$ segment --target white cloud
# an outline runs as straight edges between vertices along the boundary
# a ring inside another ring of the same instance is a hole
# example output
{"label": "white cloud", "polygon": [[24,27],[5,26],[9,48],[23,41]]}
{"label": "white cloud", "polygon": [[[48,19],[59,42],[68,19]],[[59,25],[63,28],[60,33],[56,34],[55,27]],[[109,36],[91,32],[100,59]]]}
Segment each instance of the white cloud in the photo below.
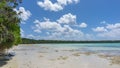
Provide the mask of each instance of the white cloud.
{"label": "white cloud", "polygon": [[49,40],[47,39],[54,40],[82,40],[89,39],[93,36],[90,34],[84,34],[80,29],[74,28],[73,27],[75,26],[83,28],[87,27],[87,24],[86,23],[82,23],[79,25],[77,24],[76,19],[76,15],[74,15],[70,13],[66,14],[61,17],[55,21],[51,21],[50,19],[44,17],[44,20],[42,21],[36,19],[34,22],[35,25],[33,27],[33,31],[36,33],[40,33],[38,34],[43,36],[35,36],[36,39],[45,39]]}
{"label": "white cloud", "polygon": [[37,29],[35,30],[34,31],[34,32],[39,33],[40,33],[42,32],[38,29]]}
{"label": "white cloud", "polygon": [[28,20],[31,15],[32,15],[30,11],[29,10],[25,10],[25,8],[23,7],[19,7],[18,11],[17,9],[13,9],[18,13],[22,12],[21,13],[19,16],[22,20],[21,24],[22,23],[25,24],[24,20],[25,21]]}
{"label": "white cloud", "polygon": [[120,39],[120,29],[112,29],[114,30],[110,30],[110,31],[98,34],[98,36],[102,37],[113,38]]}
{"label": "white cloud", "polygon": [[57,0],[58,4],[65,5],[73,3],[78,3],[80,1],[78,0]]}
{"label": "white cloud", "polygon": [[76,22],[76,15],[74,15],[70,13],[69,13],[67,14],[66,14],[61,17],[59,17],[61,18],[57,20],[58,23],[63,24],[75,24]]}
{"label": "white cloud", "polygon": [[67,4],[78,3],[80,1],[78,0],[57,0],[57,2],[53,3],[49,0],[45,0],[42,2],[43,1],[38,1],[37,3],[38,5],[46,10],[55,11],[63,10],[64,6],[69,5]]}
{"label": "white cloud", "polygon": [[49,30],[53,30],[51,31],[56,30],[54,31],[61,29],[62,28],[61,25],[56,22],[48,21],[46,20],[42,22],[38,20],[36,20],[33,22],[37,24],[34,26],[38,29],[37,30],[39,29],[40,30],[44,29]]}
{"label": "white cloud", "polygon": [[31,34],[27,34],[29,35],[25,34],[25,32],[21,27],[20,29],[20,33],[22,38],[25,38],[36,39],[37,37]]}
{"label": "white cloud", "polygon": [[79,26],[82,28],[86,28],[87,26],[87,24],[85,23],[81,23]]}
{"label": "white cloud", "polygon": [[107,24],[106,28],[111,29],[116,29],[120,28],[120,23],[115,23],[117,24]]}
{"label": "white cloud", "polygon": [[34,35],[30,34],[28,35],[26,35],[25,38],[36,39],[36,37]]}
{"label": "white cloud", "polygon": [[69,25],[64,25],[62,28],[65,30],[63,31],[59,32],[61,31],[53,32],[49,37],[50,39],[54,39],[57,40],[55,39],[60,40],[78,40],[83,39],[84,35],[84,33],[82,31],[71,28]]}
{"label": "white cloud", "polygon": [[61,40],[65,39],[63,40],[67,39],[65,40],[71,40],[75,39],[75,40],[83,38],[84,34],[82,31],[75,29],[72,28],[68,25],[63,25],[63,27],[60,23],[49,21],[51,20],[46,20],[45,18],[45,21],[41,21],[37,20],[34,21],[35,25],[34,28],[34,32],[40,31],[40,33],[43,29],[43,31],[47,31],[46,34],[47,35],[49,35],[44,37],[44,38],[51,39],[55,39]]}
{"label": "white cloud", "polygon": [[95,36],[92,34],[85,34],[85,40],[95,40]]}
{"label": "white cloud", "polygon": [[92,30],[96,32],[106,32],[108,30],[103,27],[97,27],[92,29]]}
{"label": "white cloud", "polygon": [[38,1],[37,3],[38,5],[46,10],[54,11],[58,11],[63,9],[64,8],[60,5],[56,3],[53,3],[49,0],[44,0],[44,2]]}
{"label": "white cloud", "polygon": [[[117,23],[113,24],[107,24],[106,26],[102,27],[97,27],[96,29],[92,29],[97,32],[101,32],[102,33],[97,33],[97,36],[101,37],[105,39],[120,39],[120,23]],[[107,31],[106,32],[106,30],[107,30]]]}
{"label": "white cloud", "polygon": [[20,30],[21,37],[24,37],[25,36],[24,33],[23,29],[21,27]]}

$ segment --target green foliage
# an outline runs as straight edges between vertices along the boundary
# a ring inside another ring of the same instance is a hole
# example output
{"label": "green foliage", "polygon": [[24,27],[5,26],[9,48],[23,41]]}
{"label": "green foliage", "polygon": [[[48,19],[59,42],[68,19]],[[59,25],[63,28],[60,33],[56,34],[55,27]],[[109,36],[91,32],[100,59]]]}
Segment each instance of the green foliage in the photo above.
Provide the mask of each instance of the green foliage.
{"label": "green foliage", "polygon": [[20,22],[20,18],[19,18],[17,13],[13,10],[16,6],[17,8],[18,2],[17,0],[0,0],[0,50],[3,49],[9,48],[13,46],[14,45],[16,45],[20,43],[21,42],[20,33],[20,24],[19,26]]}
{"label": "green foliage", "polygon": [[53,43],[57,44],[56,43],[58,44],[69,43],[71,44],[72,43],[120,43],[120,40],[105,40],[93,41],[95,40],[87,41],[74,41],[60,40],[37,40],[25,38],[22,38],[22,44],[42,44],[40,43],[45,44],[43,43],[48,44],[46,43],[50,44],[48,43],[53,44],[51,43],[55,44]]}

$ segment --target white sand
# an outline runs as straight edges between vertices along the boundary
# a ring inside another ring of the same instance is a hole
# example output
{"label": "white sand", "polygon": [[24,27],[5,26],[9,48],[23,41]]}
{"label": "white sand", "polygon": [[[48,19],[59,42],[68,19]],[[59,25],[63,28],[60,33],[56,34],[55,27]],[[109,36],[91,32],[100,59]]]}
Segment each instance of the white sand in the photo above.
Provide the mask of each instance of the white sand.
{"label": "white sand", "polygon": [[[11,60],[7,62],[9,63],[1,67],[0,68],[120,68],[120,65],[110,65],[110,61],[106,59],[102,58],[101,58],[98,56],[94,54],[90,55],[81,54],[79,52],[72,50],[73,51],[62,50],[58,48],[49,47],[43,46],[35,46],[29,45],[31,46],[25,45],[23,46],[17,46],[19,47],[15,48],[16,56],[12,58],[14,59]],[[80,55],[73,55],[75,54],[79,54]]]}

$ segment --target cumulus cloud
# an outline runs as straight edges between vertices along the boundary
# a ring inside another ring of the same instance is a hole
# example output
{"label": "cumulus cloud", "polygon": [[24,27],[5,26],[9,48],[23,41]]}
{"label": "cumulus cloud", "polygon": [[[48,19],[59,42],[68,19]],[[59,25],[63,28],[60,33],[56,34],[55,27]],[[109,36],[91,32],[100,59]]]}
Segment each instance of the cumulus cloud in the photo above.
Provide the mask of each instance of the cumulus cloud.
{"label": "cumulus cloud", "polygon": [[64,31],[61,32],[57,31],[59,32],[54,32],[48,37],[52,39],[66,40],[79,40],[83,38],[84,34],[82,31],[71,28],[69,25],[64,25],[63,27]]}
{"label": "cumulus cloud", "polygon": [[[38,35],[42,35],[42,36],[35,36],[36,39],[43,39],[52,40],[50,39],[55,40],[81,40],[90,39],[91,37],[93,38],[91,34],[83,34],[85,33],[80,30],[81,29],[76,28],[78,27],[85,28],[87,27],[87,24],[85,23],[77,24],[76,19],[77,18],[76,15],[74,15],[70,13],[66,14],[62,16],[58,19],[54,21],[52,21],[49,19],[44,17],[43,19],[45,19],[41,21],[37,19],[34,21],[34,24],[32,28],[34,32],[40,34]],[[77,26],[77,27],[73,27],[76,26]],[[44,37],[43,35],[44,34]]]}
{"label": "cumulus cloud", "polygon": [[63,7],[57,3],[53,3],[49,0],[44,0],[44,2],[38,1],[37,3],[38,5],[46,10],[54,11],[58,11],[63,9]]}
{"label": "cumulus cloud", "polygon": [[82,28],[86,28],[87,26],[87,24],[85,23],[81,23],[79,26]]}
{"label": "cumulus cloud", "polygon": [[64,40],[62,39],[70,40],[77,39],[81,39],[84,35],[84,33],[82,31],[75,29],[72,28],[68,25],[67,24],[62,26],[60,23],[48,20],[43,21],[35,20],[34,23],[35,24],[34,28],[34,32],[38,32],[37,33],[40,31],[41,33],[42,31],[43,30],[48,32],[46,34],[49,36],[44,36],[48,38],[46,39],[57,39],[62,40],[60,39]]}
{"label": "cumulus cloud", "polygon": [[65,5],[73,3],[78,3],[80,1],[78,0],[57,0],[58,4],[63,5]]}
{"label": "cumulus cloud", "polygon": [[36,20],[33,22],[37,24],[35,25],[38,31],[38,28],[40,30],[44,29],[49,30],[57,30],[61,29],[61,25],[56,22],[54,22],[46,20],[42,22],[38,20]]}
{"label": "cumulus cloud", "polygon": [[30,11],[29,10],[25,10],[25,8],[23,7],[19,7],[18,11],[17,9],[13,9],[18,13],[22,12],[21,13],[19,16],[22,20],[21,24],[22,23],[26,23],[24,21],[28,20],[31,15],[32,15]]}
{"label": "cumulus cloud", "polygon": [[57,0],[57,2],[53,3],[49,0],[45,0],[42,2],[43,1],[38,1],[37,3],[38,5],[46,10],[54,11],[58,11],[63,10],[64,6],[69,5],[67,4],[78,3],[80,1],[78,0]]}
{"label": "cumulus cloud", "polygon": [[108,30],[103,27],[97,27],[92,29],[92,30],[96,32],[106,32]]}
{"label": "cumulus cloud", "polygon": [[92,30],[98,32],[101,32],[96,34],[100,37],[101,37],[109,39],[120,39],[120,23],[117,23],[113,24],[107,24],[106,26],[102,27],[98,27],[95,29]]}
{"label": "cumulus cloud", "polygon": [[116,29],[120,28],[120,23],[115,23],[117,24],[107,24],[106,28],[111,29]]}
{"label": "cumulus cloud", "polygon": [[120,29],[112,29],[114,30],[110,30],[110,31],[98,34],[98,36],[102,37],[106,37],[111,38],[120,39]]}
{"label": "cumulus cloud", "polygon": [[66,14],[61,17],[59,17],[61,18],[57,20],[58,23],[63,24],[76,24],[76,15],[74,15],[70,13]]}

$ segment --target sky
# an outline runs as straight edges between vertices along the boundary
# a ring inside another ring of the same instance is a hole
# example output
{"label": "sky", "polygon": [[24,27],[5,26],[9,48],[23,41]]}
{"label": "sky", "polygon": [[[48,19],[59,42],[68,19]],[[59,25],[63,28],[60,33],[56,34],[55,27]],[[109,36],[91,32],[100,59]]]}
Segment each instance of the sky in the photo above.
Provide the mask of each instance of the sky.
{"label": "sky", "polygon": [[14,9],[17,13],[19,12],[23,12],[18,16],[22,19],[20,26],[21,26],[21,37],[26,38],[34,39],[47,40],[120,40],[120,0],[28,0],[22,0],[24,1],[20,4],[18,8]]}

